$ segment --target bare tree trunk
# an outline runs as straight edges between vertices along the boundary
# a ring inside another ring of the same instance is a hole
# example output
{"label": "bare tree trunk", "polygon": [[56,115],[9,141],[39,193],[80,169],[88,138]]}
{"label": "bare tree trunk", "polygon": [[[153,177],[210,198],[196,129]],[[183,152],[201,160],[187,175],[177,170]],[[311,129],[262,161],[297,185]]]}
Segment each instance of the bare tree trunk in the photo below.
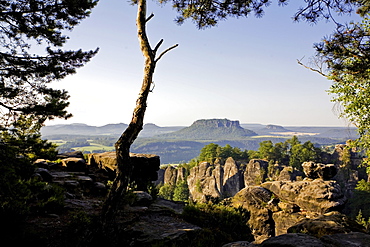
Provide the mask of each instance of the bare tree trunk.
{"label": "bare tree trunk", "polygon": [[117,208],[129,185],[133,169],[130,157],[130,147],[139,134],[143,127],[144,116],[146,111],[148,94],[151,90],[152,80],[156,64],[163,55],[174,48],[178,46],[177,44],[165,50],[156,58],[157,51],[163,42],[162,38],[153,50],[150,46],[146,32],[146,24],[154,15],[152,14],[146,19],[146,0],[138,0],[138,11],[136,23],[138,32],[138,36],[141,50],[145,60],[145,64],[142,85],[136,104],[130,124],[122,134],[115,144],[117,159],[117,174],[107,198],[103,206],[102,215],[103,223],[109,223],[114,218]]}

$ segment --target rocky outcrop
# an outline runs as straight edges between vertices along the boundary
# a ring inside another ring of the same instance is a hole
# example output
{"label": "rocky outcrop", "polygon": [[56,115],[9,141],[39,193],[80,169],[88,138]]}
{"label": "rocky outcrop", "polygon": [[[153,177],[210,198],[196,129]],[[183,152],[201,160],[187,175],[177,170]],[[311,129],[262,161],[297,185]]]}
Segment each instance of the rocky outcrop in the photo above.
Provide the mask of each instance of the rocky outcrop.
{"label": "rocky outcrop", "polygon": [[268,239],[259,245],[259,246],[264,247],[277,247],[281,246],[298,247],[324,247],[323,243],[318,239],[309,235],[305,234],[297,233],[289,233],[291,234],[286,234],[278,236]]}
{"label": "rocky outcrop", "polygon": [[239,169],[238,165],[232,158],[228,158],[224,166],[218,163],[211,165],[210,163],[204,162],[201,163],[197,166],[191,169],[187,180],[190,194],[192,199],[196,201],[200,201],[204,202],[210,199],[214,198],[221,199],[234,196],[238,191],[244,187],[242,177],[242,173]]}
{"label": "rocky outcrop", "polygon": [[266,182],[258,186],[248,186],[237,193],[232,199],[232,204],[237,207],[241,206],[250,212],[250,217],[248,224],[251,228],[256,240],[256,243],[260,243],[267,238],[287,233],[288,229],[294,225],[309,218],[313,218],[329,212],[340,210],[344,206],[346,199],[340,185],[336,182],[331,180],[327,181],[320,179],[311,180],[307,178],[301,181],[289,181],[291,180]]}
{"label": "rocky outcrop", "polygon": [[300,211],[312,212],[321,214],[332,211],[340,210],[344,205],[347,199],[344,195],[339,184],[334,181],[326,181],[319,179],[314,180],[308,180],[292,182],[290,181],[277,181],[267,182],[261,185],[263,187],[275,194],[280,201],[284,201],[296,205],[300,208]]}
{"label": "rocky outcrop", "polygon": [[303,170],[307,178],[316,179],[316,178],[320,178],[326,180],[332,179],[337,173],[337,167],[333,164],[324,164],[312,162],[305,162],[302,164]]}
{"label": "rocky outcrop", "polygon": [[252,159],[247,165],[244,174],[244,182],[246,187],[249,186],[259,185],[265,181],[267,177],[268,166],[268,162],[266,160],[256,159]]}
{"label": "rocky outcrop", "polygon": [[[133,172],[131,177],[131,181],[136,183],[138,190],[146,190],[148,183],[152,181],[157,181],[158,177],[157,171],[159,170],[160,162],[159,156],[151,154],[138,154],[130,153],[131,163],[133,167]],[[116,154],[115,152],[107,152],[105,153],[93,153],[88,155],[88,163],[93,167],[100,169],[106,170],[114,178],[117,167]]]}
{"label": "rocky outcrop", "polygon": [[70,158],[66,158],[62,160],[62,165],[66,167],[68,171],[79,172],[84,172],[87,170],[87,166],[86,161],[82,158],[76,158],[72,157]]}
{"label": "rocky outcrop", "polygon": [[177,170],[174,166],[169,166],[165,168],[164,173],[164,183],[167,184],[172,185],[176,185],[177,179],[178,168]]}
{"label": "rocky outcrop", "polygon": [[352,232],[348,233],[341,233],[329,235],[326,235],[320,238],[320,239],[324,244],[325,247],[369,247],[370,245],[370,235],[360,232]]}
{"label": "rocky outcrop", "polygon": [[[224,166],[223,169],[223,186],[221,192],[222,190],[223,197],[231,197],[235,195],[240,189],[244,187],[244,183],[242,185],[241,174],[239,171],[239,167],[238,166],[232,157],[229,157],[226,161]],[[221,170],[221,166],[218,166],[220,170]],[[222,178],[222,175],[218,177]]]}
{"label": "rocky outcrop", "polygon": [[202,201],[204,202],[212,198],[221,198],[222,194],[218,186],[220,179],[221,181],[220,174],[220,168],[216,169],[214,165],[211,165],[207,162],[202,162],[197,166],[192,168],[188,177],[187,176],[187,181],[191,198],[196,201]]}
{"label": "rocky outcrop", "polygon": [[168,201],[161,199],[157,199],[148,206],[142,207],[126,207],[122,219],[117,227],[118,231],[117,236],[125,236],[119,238],[119,246],[183,246],[189,246],[189,244],[202,229],[195,225],[182,220],[179,216],[185,204]]}
{"label": "rocky outcrop", "polygon": [[274,222],[272,218],[272,211],[274,207],[272,200],[272,193],[266,189],[258,186],[250,186],[243,189],[236,194],[232,199],[232,205],[235,207],[242,207],[246,209],[250,212],[250,218],[248,224],[255,238],[255,242],[259,243],[266,239],[270,237],[275,236],[275,229]]}
{"label": "rocky outcrop", "polygon": [[304,173],[298,170],[293,167],[289,166],[285,166],[287,167],[283,167],[283,169],[281,170],[277,179],[273,179],[273,180],[284,181],[293,181],[302,180],[304,176]]}
{"label": "rocky outcrop", "polygon": [[340,233],[361,232],[365,233],[365,228],[354,221],[350,219],[345,215],[341,213],[337,212],[331,212],[319,216],[312,219],[306,218],[302,220],[296,224],[290,227],[287,231],[289,233],[296,233],[303,232],[315,237],[319,238],[328,235]]}
{"label": "rocky outcrop", "polygon": [[107,152],[103,153],[94,153],[88,154],[88,164],[89,162],[90,166],[95,167],[100,169],[104,169],[110,171],[115,171],[117,167],[116,154],[115,152]]}

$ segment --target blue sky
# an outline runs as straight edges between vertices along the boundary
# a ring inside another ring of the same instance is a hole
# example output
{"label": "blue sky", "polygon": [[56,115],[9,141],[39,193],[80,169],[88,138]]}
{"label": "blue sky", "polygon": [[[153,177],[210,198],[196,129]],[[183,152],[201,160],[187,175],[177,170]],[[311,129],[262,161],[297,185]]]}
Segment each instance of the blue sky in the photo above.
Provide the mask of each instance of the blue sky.
{"label": "blue sky", "polygon": [[[154,123],[160,126],[188,126],[197,119],[226,118],[246,123],[276,124],[287,126],[348,126],[348,122],[338,118],[338,107],[330,102],[331,96],[326,92],[331,83],[321,76],[298,65],[296,60],[304,58],[305,63],[314,53],[313,44],[332,32],[335,27],[333,23],[323,21],[316,25],[304,23],[293,23],[291,18],[300,3],[295,3],[284,7],[272,6],[266,9],[264,18],[231,18],[222,22],[216,27],[199,31],[194,24],[189,21],[180,26],[174,23],[175,11],[169,6],[162,7],[154,2],[149,2],[148,13],[153,12],[155,16],[147,25],[148,35],[153,47],[163,37],[162,50],[178,43],[179,47],[166,54],[158,63],[154,77],[155,87],[149,97],[145,123]],[[53,84],[54,87],[66,89],[71,94],[69,111],[75,116],[68,120],[56,120],[46,123],[50,125],[57,124],[82,123],[98,126],[113,123],[129,123],[141,84],[143,68],[143,58],[138,45],[135,22],[137,9],[125,1],[119,0],[101,1],[93,11],[91,17],[85,20],[69,34],[70,38],[66,48],[71,49],[90,49],[101,48],[93,60],[75,74]],[[341,18],[348,21],[353,20],[354,16]]]}

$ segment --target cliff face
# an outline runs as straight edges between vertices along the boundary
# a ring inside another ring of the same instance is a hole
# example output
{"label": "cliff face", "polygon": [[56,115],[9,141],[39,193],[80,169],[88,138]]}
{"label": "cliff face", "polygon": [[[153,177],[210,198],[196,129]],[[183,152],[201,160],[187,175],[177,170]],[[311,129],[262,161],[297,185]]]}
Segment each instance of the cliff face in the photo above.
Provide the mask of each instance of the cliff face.
{"label": "cliff face", "polygon": [[[237,163],[230,157],[226,160],[225,165],[217,164],[211,164],[207,162],[202,162],[197,166],[192,168],[188,177],[187,176],[187,181],[191,198],[195,201],[205,202],[212,198],[221,199],[233,196],[244,187],[243,176]],[[176,169],[170,166],[165,169],[164,180],[156,183],[175,184],[179,181],[185,179],[184,175],[179,176],[179,174],[184,174],[186,171],[179,171],[185,168]]]}

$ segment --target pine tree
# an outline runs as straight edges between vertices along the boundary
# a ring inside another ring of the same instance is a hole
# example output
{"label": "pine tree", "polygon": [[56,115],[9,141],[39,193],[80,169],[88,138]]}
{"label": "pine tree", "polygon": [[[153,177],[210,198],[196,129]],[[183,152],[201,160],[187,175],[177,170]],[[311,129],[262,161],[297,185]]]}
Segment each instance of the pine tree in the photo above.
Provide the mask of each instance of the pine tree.
{"label": "pine tree", "polygon": [[[62,31],[71,30],[82,20],[90,15],[90,10],[97,4],[97,0],[2,0],[0,4],[0,111],[0,131],[10,127],[21,115],[28,115],[40,122],[57,117],[62,118],[67,118],[71,116],[66,110],[69,96],[65,90],[58,90],[48,87],[48,83],[54,80],[60,80],[73,73],[87,62],[96,54],[98,50],[92,51],[67,51],[60,49],[66,42],[68,38]],[[41,46],[46,50],[39,52]]]}

